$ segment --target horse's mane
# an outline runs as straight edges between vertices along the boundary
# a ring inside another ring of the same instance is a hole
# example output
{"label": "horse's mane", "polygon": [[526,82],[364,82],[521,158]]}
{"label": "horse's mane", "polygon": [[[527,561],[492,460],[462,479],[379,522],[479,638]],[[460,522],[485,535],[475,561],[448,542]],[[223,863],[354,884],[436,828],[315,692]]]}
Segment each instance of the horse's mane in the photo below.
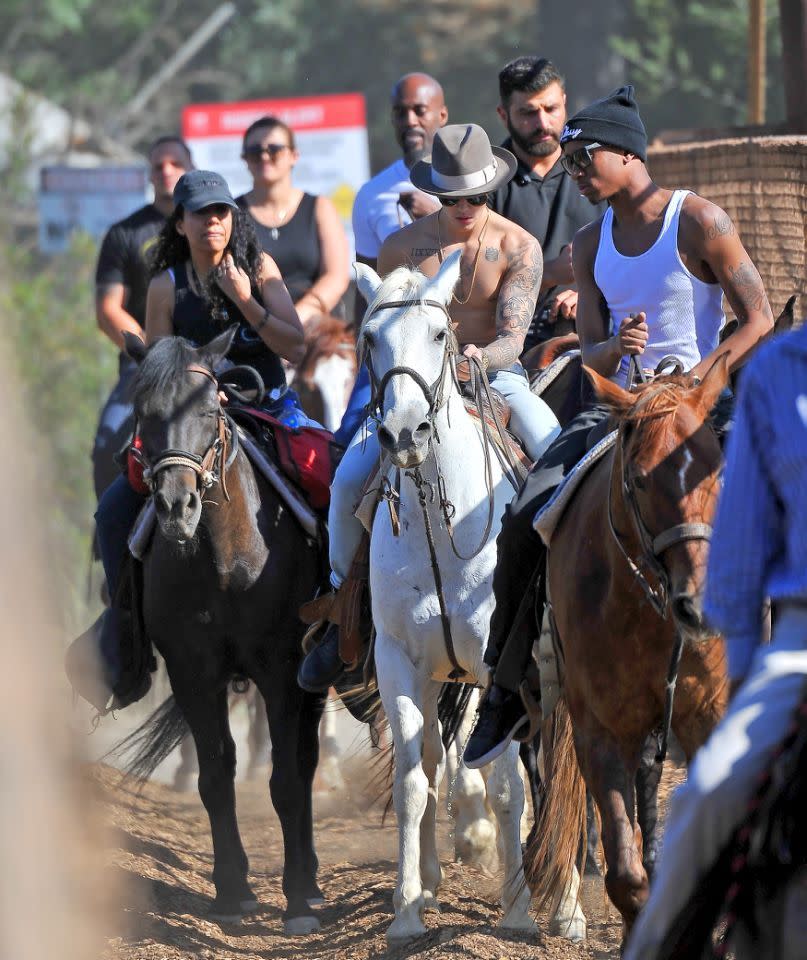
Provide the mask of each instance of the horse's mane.
{"label": "horse's mane", "polygon": [[639,387],[637,399],[633,406],[619,414],[620,421],[633,424],[650,420],[660,421],[655,428],[661,430],[661,422],[675,414],[681,402],[693,385],[690,375],[668,375],[663,378]]}
{"label": "horse's mane", "polygon": [[189,341],[179,337],[166,337],[158,340],[150,347],[143,362],[139,365],[133,385],[132,397],[136,408],[141,408],[151,396],[161,396],[171,391],[176,382],[183,377],[187,368],[191,363],[198,362],[197,351]]}

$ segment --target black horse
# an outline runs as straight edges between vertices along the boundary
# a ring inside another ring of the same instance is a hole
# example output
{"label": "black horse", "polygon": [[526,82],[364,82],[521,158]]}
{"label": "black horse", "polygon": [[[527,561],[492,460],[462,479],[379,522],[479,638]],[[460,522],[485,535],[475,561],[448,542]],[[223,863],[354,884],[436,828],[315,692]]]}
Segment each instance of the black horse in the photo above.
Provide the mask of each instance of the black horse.
{"label": "black horse", "polygon": [[180,338],[163,338],[147,350],[137,338],[127,338],[127,350],[140,365],[134,385],[134,402],[158,523],[142,564],[143,625],[145,634],[164,657],[174,695],[127,741],[140,749],[129,770],[147,776],[190,727],[199,759],[199,792],[210,819],[214,853],[213,880],[217,894],[211,912],[218,919],[234,919],[258,906],[247,879],[248,865],[236,822],[234,780],[237,757],[228,719],[227,691],[233,676],[250,677],[266,701],[272,746],[271,798],[282,827],[284,842],[283,891],[288,901],[283,924],[289,934],[313,933],[319,926],[310,906],[322,897],[316,881],[318,863],[313,844],[312,783],[318,759],[318,726],[325,698],[302,692],[296,681],[303,629],[297,614],[299,605],[313,596],[321,577],[320,546],[304,533],[272,489],[253,470],[220,403],[218,383],[212,371],[231,347],[232,331],[227,331],[199,350]]}

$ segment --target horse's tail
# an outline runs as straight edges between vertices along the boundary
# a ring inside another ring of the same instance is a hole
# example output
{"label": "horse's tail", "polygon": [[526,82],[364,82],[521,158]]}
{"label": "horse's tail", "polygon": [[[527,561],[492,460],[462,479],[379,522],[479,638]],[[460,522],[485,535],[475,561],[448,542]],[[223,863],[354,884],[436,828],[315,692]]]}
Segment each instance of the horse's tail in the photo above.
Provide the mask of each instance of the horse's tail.
{"label": "horse's tail", "polygon": [[524,874],[538,909],[548,906],[553,914],[570,883],[580,846],[586,850],[586,798],[585,785],[578,765],[574,747],[571,722],[565,700],[561,697],[553,714],[545,780],[545,799],[541,806],[524,858]]}
{"label": "horse's tail", "polygon": [[447,750],[457,735],[463,720],[475,688],[474,684],[456,683],[443,683],[438,702],[438,719],[441,725],[443,746]]}
{"label": "horse's tail", "polygon": [[142,781],[147,780],[158,766],[181,742],[189,731],[188,723],[172,695],[167,699],[135,730],[109,751],[106,756],[116,756],[125,759],[124,771],[126,776]]}

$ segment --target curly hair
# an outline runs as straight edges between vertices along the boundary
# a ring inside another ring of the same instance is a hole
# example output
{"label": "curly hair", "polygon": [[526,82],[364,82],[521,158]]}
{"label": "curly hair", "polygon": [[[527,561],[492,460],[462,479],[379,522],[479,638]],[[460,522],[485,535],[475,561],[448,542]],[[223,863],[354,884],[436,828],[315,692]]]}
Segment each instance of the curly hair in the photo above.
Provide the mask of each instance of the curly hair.
{"label": "curly hair", "polygon": [[[260,293],[260,279],[262,255],[263,251],[256,234],[251,216],[240,208],[231,210],[233,225],[227,251],[232,255],[235,265],[243,270],[249,278],[254,293]],[[151,263],[151,277],[191,260],[190,248],[186,237],[180,234],[176,228],[177,223],[184,218],[184,209],[178,204],[166,221],[158,237]],[[205,301],[209,303],[213,319],[225,316],[232,308],[232,302],[217,285],[214,273],[204,280],[200,279],[201,292]]]}

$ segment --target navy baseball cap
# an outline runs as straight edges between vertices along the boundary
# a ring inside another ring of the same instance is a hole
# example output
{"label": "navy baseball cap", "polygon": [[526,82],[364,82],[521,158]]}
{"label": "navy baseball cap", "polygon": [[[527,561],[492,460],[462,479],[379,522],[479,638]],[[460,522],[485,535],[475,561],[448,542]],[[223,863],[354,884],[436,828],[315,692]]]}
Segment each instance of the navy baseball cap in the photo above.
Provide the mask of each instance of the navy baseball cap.
{"label": "navy baseball cap", "polygon": [[175,204],[190,212],[195,212],[209,206],[224,204],[234,209],[238,208],[225,179],[216,172],[204,170],[191,170],[183,175],[178,181],[174,189],[173,198]]}

